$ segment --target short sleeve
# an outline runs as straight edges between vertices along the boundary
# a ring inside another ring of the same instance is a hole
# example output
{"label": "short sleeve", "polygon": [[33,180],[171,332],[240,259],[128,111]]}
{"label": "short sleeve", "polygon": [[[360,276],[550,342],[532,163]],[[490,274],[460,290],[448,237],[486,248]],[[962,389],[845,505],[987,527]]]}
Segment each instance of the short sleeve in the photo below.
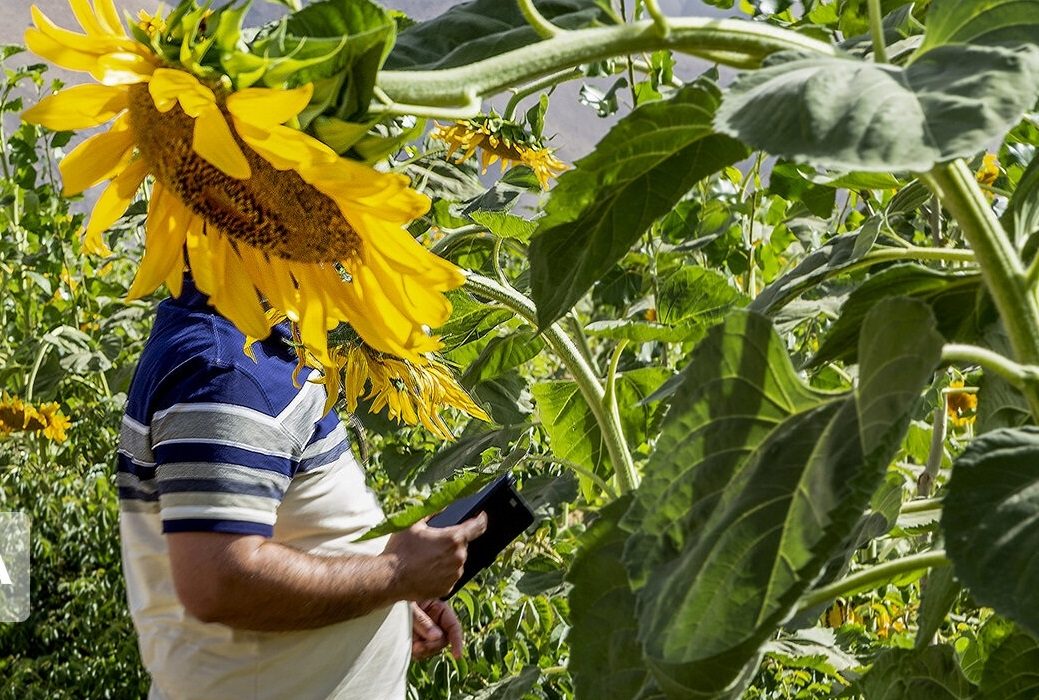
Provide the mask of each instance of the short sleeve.
{"label": "short sleeve", "polygon": [[241,367],[196,366],[164,380],[152,396],[151,440],[155,463],[155,478],[163,533],[214,532],[272,537],[277,510],[303,453],[298,436],[286,427],[283,416],[277,413],[259,380]]}

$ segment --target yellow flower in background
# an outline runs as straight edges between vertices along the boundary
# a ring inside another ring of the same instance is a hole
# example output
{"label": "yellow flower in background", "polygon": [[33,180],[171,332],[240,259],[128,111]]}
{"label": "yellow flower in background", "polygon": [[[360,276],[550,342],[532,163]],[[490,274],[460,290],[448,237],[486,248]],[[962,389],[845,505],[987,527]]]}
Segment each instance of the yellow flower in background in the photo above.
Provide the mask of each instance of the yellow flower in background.
{"label": "yellow flower in background", "polygon": [[432,138],[445,142],[448,146],[448,158],[459,152],[456,162],[464,162],[474,155],[477,149],[482,150],[481,159],[482,171],[486,172],[489,166],[500,160],[502,171],[512,164],[526,165],[534,172],[542,188],[547,190],[550,178],[556,178],[567,166],[553,155],[553,150],[543,146],[540,140],[527,132],[520,126],[491,114],[460,121],[448,126],[438,124],[431,134]]}
{"label": "yellow flower in background", "polygon": [[59,405],[53,402],[34,407],[17,397],[13,397],[5,391],[0,396],[0,435],[8,435],[13,432],[28,432],[43,436],[56,442],[64,442],[66,438],[66,431],[71,425],[69,419],[61,413]]}
{"label": "yellow flower in background", "polygon": [[982,185],[990,187],[994,185],[1001,173],[999,161],[997,155],[990,153],[986,153],[983,158],[982,165],[975,174],[977,182]]}
{"label": "yellow flower in background", "polygon": [[448,367],[428,357],[421,365],[390,357],[362,344],[337,347],[332,353],[345,374],[345,396],[348,411],[356,411],[359,399],[363,397],[372,401],[371,411],[378,413],[385,407],[390,419],[413,425],[421,424],[436,435],[445,439],[452,439],[453,435],[440,415],[442,407],[455,408],[471,416],[486,421],[492,420],[471,398],[457,382]]}
{"label": "yellow flower in background", "polygon": [[962,391],[955,391],[964,387],[964,382],[960,380],[954,380],[949,383],[949,388],[954,390],[945,394],[947,416],[952,425],[958,428],[962,428],[975,423],[978,399],[976,393],[968,390]]}
{"label": "yellow flower in background", "polygon": [[[22,115],[25,120],[54,130],[80,130],[112,122],[109,131],[88,138],[59,164],[66,194],[75,194],[106,180],[110,182],[98,198],[84,235],[85,250],[106,253],[101,235],[123,215],[147,177],[153,178],[145,236],[145,254],[129,295],[131,299],[152,293],[163,281],[178,296],[185,262],[212,305],[248,336],[263,338],[270,332],[264,303],[295,323],[302,344],[327,375],[338,370],[328,348],[327,332],[346,322],[374,349],[419,363],[441,343],[427,331],[446,322],[452,308],[444,294],[465,281],[457,267],[425,250],[403,227],[428,209],[429,199],[411,189],[406,176],[382,173],[361,163],[341,158],[326,145],[291,126],[311,100],[311,85],[288,90],[255,87],[230,92],[222,82],[206,83],[191,73],[162,63],[147,47],[128,37],[111,0],[69,0],[84,35],[59,28],[36,8],[25,40],[32,50],[64,68],[91,73],[101,84],[71,87],[48,97]],[[151,15],[140,18],[145,32],[161,32],[162,23]]]}

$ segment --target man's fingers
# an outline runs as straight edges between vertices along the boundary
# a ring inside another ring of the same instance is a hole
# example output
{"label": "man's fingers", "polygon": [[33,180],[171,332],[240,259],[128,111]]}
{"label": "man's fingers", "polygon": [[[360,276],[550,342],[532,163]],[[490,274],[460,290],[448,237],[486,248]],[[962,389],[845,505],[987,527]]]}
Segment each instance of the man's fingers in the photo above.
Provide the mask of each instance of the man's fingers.
{"label": "man's fingers", "polygon": [[419,639],[431,642],[438,642],[443,639],[444,633],[440,626],[416,604],[412,602],[413,626],[414,636]]}
{"label": "man's fingers", "polygon": [[456,526],[467,542],[471,542],[485,532],[487,528],[487,514],[482,512],[479,515]]}

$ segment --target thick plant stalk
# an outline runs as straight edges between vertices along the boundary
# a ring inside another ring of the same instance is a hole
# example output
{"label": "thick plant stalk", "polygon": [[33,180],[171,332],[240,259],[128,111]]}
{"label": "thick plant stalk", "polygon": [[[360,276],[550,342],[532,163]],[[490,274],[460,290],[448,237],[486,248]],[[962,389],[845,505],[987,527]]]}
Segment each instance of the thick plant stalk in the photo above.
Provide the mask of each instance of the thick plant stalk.
{"label": "thick plant stalk", "polygon": [[[638,487],[638,477],[630,451],[625,441],[622,428],[615,412],[609,410],[606,401],[606,392],[592,368],[586,361],[572,339],[565,333],[557,323],[543,330],[545,340],[570,372],[589,407],[600,429],[613,465],[619,491],[624,494]],[[470,272],[467,276],[465,285],[470,291],[504,305],[533,325],[537,324],[536,308],[533,302],[515,290],[504,286],[489,278]]]}
{"label": "thick plant stalk", "polygon": [[839,597],[873,589],[901,575],[947,565],[951,563],[943,550],[933,550],[882,563],[876,566],[857,572],[835,582],[812,591],[803,597],[797,608],[797,613],[801,613]]}
{"label": "thick plant stalk", "polygon": [[703,18],[671,18],[666,20],[670,31],[664,36],[656,19],[621,25],[560,32],[551,38],[471,64],[454,68],[426,71],[381,71],[377,79],[378,94],[384,103],[376,112],[444,117],[450,114],[459,118],[471,117],[479,113],[482,99],[566,69],[619,56],[670,49],[738,67],[756,67],[767,55],[784,50],[797,50],[835,56],[836,47],[797,33],[765,24],[731,19]]}
{"label": "thick plant stalk", "polygon": [[[956,220],[975,255],[984,279],[1006,329],[1017,362],[1024,365],[1039,365],[1039,305],[1028,286],[1025,270],[1006,233],[978,185],[974,175],[961,158],[950,163],[936,167],[924,179]],[[1021,387],[1034,419],[1039,420],[1039,387],[1031,384]]]}
{"label": "thick plant stalk", "polygon": [[874,61],[877,63],[888,63],[888,58],[886,48],[883,24],[883,19],[881,7],[881,0],[868,0],[868,6],[871,32],[874,51]]}

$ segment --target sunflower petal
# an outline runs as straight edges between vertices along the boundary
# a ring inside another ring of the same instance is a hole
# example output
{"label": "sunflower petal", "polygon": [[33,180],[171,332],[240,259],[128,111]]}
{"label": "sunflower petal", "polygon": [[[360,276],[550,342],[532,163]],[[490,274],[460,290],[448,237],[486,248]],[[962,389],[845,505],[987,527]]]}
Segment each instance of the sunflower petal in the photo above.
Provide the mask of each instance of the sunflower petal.
{"label": "sunflower petal", "polygon": [[224,116],[214,104],[208,109],[203,111],[196,117],[193,134],[193,150],[202,158],[231,177],[242,180],[247,179],[252,175],[249,164],[234,138]]}
{"label": "sunflower petal", "polygon": [[120,18],[116,7],[113,0],[94,0],[95,13],[101,25],[113,35],[126,36],[126,31]]}
{"label": "sunflower petal", "polygon": [[125,212],[133,200],[135,194],[147,175],[150,167],[142,158],[128,165],[108,186],[101,194],[91,214],[86,233],[87,238],[98,235],[112,226]]}
{"label": "sunflower petal", "polygon": [[153,190],[148,212],[144,255],[139,269],[127,296],[129,300],[138,299],[152,292],[164,281],[174,276],[181,277],[183,272],[183,248],[189,222],[192,216],[177,199],[158,183]]}
{"label": "sunflower petal", "polygon": [[254,286],[243,272],[244,265],[238,254],[225,238],[221,245],[223,279],[212,299],[214,305],[220,313],[233,322],[245,335],[263,339],[269,335],[270,326]]}
{"label": "sunflower petal", "polygon": [[37,29],[30,28],[25,31],[23,38],[28,49],[37,55],[61,67],[72,71],[85,72],[92,72],[96,67],[98,55],[76,50],[49,37]]}
{"label": "sunflower petal", "polygon": [[192,75],[182,70],[159,68],[154,71],[148,89],[159,112],[168,112],[177,101],[188,116],[195,117],[216,105],[216,99],[213,92]]}
{"label": "sunflower petal", "polygon": [[92,136],[78,146],[61,160],[59,167],[63,183],[63,195],[68,196],[78,194],[102,181],[113,177],[126,166],[132,153],[134,138],[130,130],[128,117],[124,114],[113,125],[110,131]]}
{"label": "sunflower petal", "polygon": [[195,218],[188,230],[186,242],[189,264],[196,286],[206,294],[210,294],[216,287],[217,271],[216,266],[220,261],[214,254],[213,247],[204,222],[199,218]]}
{"label": "sunflower petal", "polygon": [[103,257],[107,257],[111,255],[112,251],[104,240],[102,232],[96,231],[89,236],[84,229],[82,237],[82,251],[88,254]]}
{"label": "sunflower petal", "polygon": [[285,126],[259,127],[239,121],[236,116],[235,125],[238,135],[254,150],[274,167],[280,170],[297,169],[309,166],[314,163],[333,162],[338,159],[337,154],[321,142],[297,130]]}
{"label": "sunflower petal", "polygon": [[271,127],[283,124],[298,115],[310,102],[313,92],[313,86],[309,84],[290,90],[285,90],[262,88],[249,88],[237,91],[228,97],[226,104],[228,111],[238,120],[259,127]]}
{"label": "sunflower petal", "polygon": [[132,49],[134,43],[128,39],[110,36],[94,36],[81,34],[58,26],[36,6],[32,6],[30,10],[35,27],[48,38],[78,52],[89,54],[99,55],[115,51]]}
{"label": "sunflower petal", "polygon": [[104,35],[108,34],[97,19],[94,9],[87,0],[69,0],[69,4],[76,19],[87,34],[94,35]]}
{"label": "sunflower petal", "polygon": [[156,66],[153,60],[134,52],[121,51],[119,52],[112,52],[99,57],[96,63],[96,68],[91,71],[91,75],[101,83],[107,85],[129,85],[148,81],[155,70]]}
{"label": "sunflower petal", "polygon": [[23,120],[57,131],[74,130],[96,127],[112,119],[128,106],[128,95],[127,88],[122,86],[108,86],[87,84],[65,89],[45,98],[22,114]]}

